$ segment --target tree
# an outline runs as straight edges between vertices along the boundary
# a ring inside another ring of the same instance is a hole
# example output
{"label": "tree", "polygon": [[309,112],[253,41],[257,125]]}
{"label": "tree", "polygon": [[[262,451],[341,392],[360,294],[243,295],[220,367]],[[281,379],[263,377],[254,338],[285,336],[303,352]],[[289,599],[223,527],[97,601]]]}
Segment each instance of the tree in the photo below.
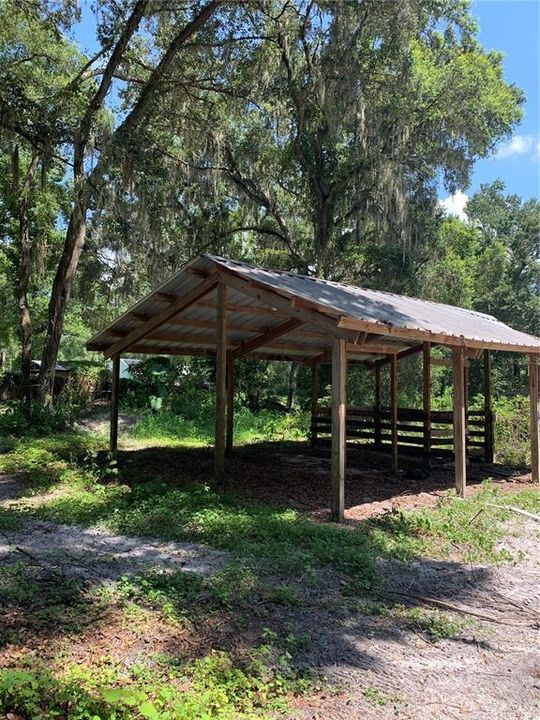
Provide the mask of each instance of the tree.
{"label": "tree", "polygon": [[[70,77],[81,67],[81,56],[71,42],[54,36],[35,14],[22,12],[12,5],[3,3],[3,21],[0,33],[0,89],[2,114],[0,121],[1,138],[4,161],[2,174],[4,207],[7,221],[4,238],[7,248],[11,250],[11,258],[17,279],[15,292],[17,300],[21,346],[21,382],[27,413],[30,405],[30,376],[32,341],[34,330],[29,296],[34,286],[32,275],[35,268],[43,268],[45,264],[46,241],[58,217],[53,210],[59,211],[58,183],[57,170],[64,165],[55,155],[55,149],[67,138],[78,109],[76,99],[60,113],[50,98],[63,90]],[[49,180],[52,175],[54,189],[51,194]]]}
{"label": "tree", "polygon": [[[40,376],[40,396],[45,403],[51,403],[55,366],[67,308],[81,254],[85,243],[87,214],[91,197],[97,184],[106,171],[108,161],[120,144],[125,145],[138,126],[142,123],[157,90],[164,91],[163,81],[185,43],[201,29],[220,4],[220,0],[211,0],[199,8],[195,7],[193,17],[188,19],[190,8],[184,5],[173,15],[179,26],[169,26],[170,33],[160,58],[154,65],[146,65],[146,79],[137,78],[137,92],[129,83],[124,95],[128,107],[124,118],[107,138],[103,130],[103,113],[107,97],[113,88],[113,83],[123,68],[136,58],[136,45],[141,42],[140,26],[143,20],[149,20],[158,10],[147,0],[136,0],[126,12],[122,6],[106,9],[101,29],[102,49],[54,96],[49,121],[31,137],[34,148],[44,144],[57,148],[61,141],[69,144],[69,154],[72,160],[73,201],[67,224],[64,244],[58,263],[52,286]],[[89,82],[90,90],[78,121],[73,127],[69,138],[61,138],[53,132],[62,108],[76,97],[83,97]],[[50,18],[33,15],[33,23],[42,25],[43,33],[58,34],[58,28],[51,24]],[[18,123],[11,123],[11,130],[23,135]],[[96,66],[96,61],[107,58],[103,67]],[[25,63],[32,58],[28,55],[19,61]],[[100,78],[95,85],[94,78]]]}
{"label": "tree", "polygon": [[307,2],[259,4],[259,13],[253,16],[253,34],[267,39],[249,48],[234,68],[235,78],[230,80],[231,93],[223,96],[210,147],[206,141],[194,170],[220,173],[230,188],[232,209],[241,204],[243,220],[235,232],[258,234],[256,245],[285,251],[284,264],[333,278],[369,279],[373,247],[387,246],[414,266],[423,256],[436,213],[436,179],[442,175],[449,189],[466,185],[474,159],[488,154],[499,139],[508,134],[520,117],[521,92],[504,82],[500,54],[482,50],[475,38],[476,28],[465,3],[439,2],[372,3],[367,1],[354,3]]}
{"label": "tree", "polygon": [[[540,204],[537,199],[523,200],[518,196],[505,194],[505,184],[499,180],[489,185],[484,185],[471,197],[466,206],[467,223],[453,217],[444,220],[436,237],[431,256],[422,269],[419,279],[422,296],[491,314],[513,327],[536,336],[540,335]],[[513,394],[519,389],[526,393],[526,358],[502,352],[494,361],[494,385],[500,394]],[[473,387],[480,391],[482,379],[476,370],[476,376],[471,377]]]}

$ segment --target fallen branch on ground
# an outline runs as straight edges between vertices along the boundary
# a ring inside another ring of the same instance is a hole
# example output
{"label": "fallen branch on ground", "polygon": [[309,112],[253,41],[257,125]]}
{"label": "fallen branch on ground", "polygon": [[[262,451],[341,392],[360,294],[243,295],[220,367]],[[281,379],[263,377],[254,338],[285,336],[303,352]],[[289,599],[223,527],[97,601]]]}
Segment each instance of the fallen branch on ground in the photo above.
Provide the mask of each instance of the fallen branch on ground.
{"label": "fallen branch on ground", "polygon": [[436,598],[432,598],[404,592],[400,591],[386,590],[387,594],[400,596],[415,600],[427,605],[433,605],[451,611],[473,616],[486,621],[502,625],[517,627],[536,627],[538,623],[513,623],[498,619],[492,616],[470,610]]}
{"label": "fallen branch on ground", "polygon": [[[484,502],[482,505],[508,511],[511,511],[532,519],[537,522],[540,522],[540,515],[526,511],[522,509],[512,505],[505,505],[496,503],[488,502]],[[456,496],[450,496],[445,496],[445,499],[450,499],[455,501],[459,501],[463,502],[466,499]]]}

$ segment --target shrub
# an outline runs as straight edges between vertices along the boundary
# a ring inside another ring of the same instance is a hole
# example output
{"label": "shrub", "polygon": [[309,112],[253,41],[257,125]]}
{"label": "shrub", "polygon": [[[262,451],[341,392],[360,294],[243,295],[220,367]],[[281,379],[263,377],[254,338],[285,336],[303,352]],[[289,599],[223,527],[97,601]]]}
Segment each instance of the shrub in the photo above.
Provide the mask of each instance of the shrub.
{"label": "shrub", "polygon": [[45,407],[40,403],[33,401],[30,410],[30,414],[26,413],[22,401],[14,401],[6,405],[0,416],[0,436],[21,437],[28,434],[37,437],[42,437],[70,429],[81,414],[82,408],[69,397],[62,397],[50,408]]}
{"label": "shrub", "polygon": [[529,416],[529,398],[522,396],[518,396],[511,398],[500,398],[494,402],[493,407],[495,414],[495,448],[497,461],[514,465],[524,465],[530,462],[530,439]]}

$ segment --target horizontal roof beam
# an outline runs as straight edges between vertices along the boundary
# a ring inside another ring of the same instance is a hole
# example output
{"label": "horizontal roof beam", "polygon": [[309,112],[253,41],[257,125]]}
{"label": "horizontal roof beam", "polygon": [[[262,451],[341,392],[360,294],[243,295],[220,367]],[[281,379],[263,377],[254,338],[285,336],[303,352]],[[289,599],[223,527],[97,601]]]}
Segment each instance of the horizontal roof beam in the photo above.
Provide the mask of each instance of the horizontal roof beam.
{"label": "horizontal roof beam", "polygon": [[536,347],[496,341],[481,340],[442,333],[387,324],[379,321],[371,321],[346,317],[341,317],[338,323],[339,328],[352,330],[372,332],[382,335],[389,335],[402,339],[412,339],[420,342],[427,341],[437,344],[452,347],[458,346],[468,349],[489,349],[513,352],[540,354],[540,347]]}

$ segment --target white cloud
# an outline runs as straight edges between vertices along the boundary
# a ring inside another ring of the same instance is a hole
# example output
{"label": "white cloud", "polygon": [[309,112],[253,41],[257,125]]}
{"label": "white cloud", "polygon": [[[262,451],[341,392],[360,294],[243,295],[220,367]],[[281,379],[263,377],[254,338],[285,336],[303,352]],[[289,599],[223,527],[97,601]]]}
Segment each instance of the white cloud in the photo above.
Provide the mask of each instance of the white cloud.
{"label": "white cloud", "polygon": [[465,210],[466,204],[469,198],[466,194],[459,190],[454,194],[449,196],[443,200],[440,203],[446,215],[453,215],[464,221],[467,221],[467,216]]}
{"label": "white cloud", "polygon": [[532,154],[538,149],[538,143],[535,142],[535,137],[532,135],[515,135],[508,141],[500,146],[494,155],[495,159],[503,159]]}
{"label": "white cloud", "polygon": [[538,140],[536,146],[536,159],[540,161],[540,140]]}

